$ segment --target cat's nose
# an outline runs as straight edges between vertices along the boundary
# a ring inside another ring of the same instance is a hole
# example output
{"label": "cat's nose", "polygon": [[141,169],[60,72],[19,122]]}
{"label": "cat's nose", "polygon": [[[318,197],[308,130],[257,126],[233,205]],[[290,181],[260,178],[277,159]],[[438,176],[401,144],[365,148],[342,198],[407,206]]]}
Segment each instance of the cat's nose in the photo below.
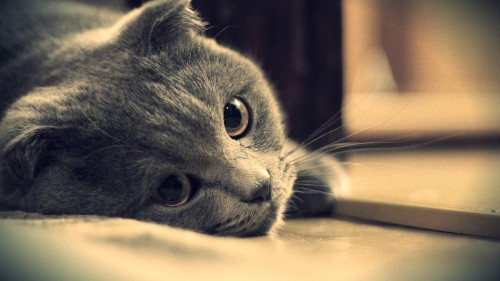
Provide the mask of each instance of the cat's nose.
{"label": "cat's nose", "polygon": [[255,203],[262,202],[270,200],[271,194],[271,186],[270,181],[271,180],[267,179],[265,181],[258,184],[253,190],[242,198],[242,201],[250,203]]}
{"label": "cat's nose", "polygon": [[227,170],[229,172],[227,176],[230,180],[227,185],[230,192],[239,197],[242,202],[256,203],[270,200],[272,195],[271,192],[272,186],[270,173],[266,168],[261,166],[254,161],[250,161],[246,159],[238,159],[238,163]]}

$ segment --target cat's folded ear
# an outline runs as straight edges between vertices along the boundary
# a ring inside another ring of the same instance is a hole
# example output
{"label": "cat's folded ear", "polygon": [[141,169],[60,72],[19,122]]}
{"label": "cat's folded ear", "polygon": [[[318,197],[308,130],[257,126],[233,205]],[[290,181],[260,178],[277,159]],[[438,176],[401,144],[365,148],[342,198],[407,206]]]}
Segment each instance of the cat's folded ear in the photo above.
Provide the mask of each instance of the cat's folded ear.
{"label": "cat's folded ear", "polygon": [[136,48],[140,52],[159,52],[183,39],[196,33],[202,33],[204,29],[204,24],[197,14],[191,7],[189,0],[155,0],[147,3],[126,15],[118,25],[121,25],[119,35],[119,40],[123,43],[130,47]]}
{"label": "cat's folded ear", "polygon": [[35,127],[25,130],[15,137],[7,142],[3,147],[1,154],[3,169],[5,171],[12,177],[11,181],[28,184],[32,182],[40,168],[51,161],[52,156],[49,152],[53,149],[54,139],[60,137],[61,130],[57,128],[40,126],[35,126]]}
{"label": "cat's folded ear", "polygon": [[0,138],[0,206],[8,207],[16,205],[18,200],[27,192],[35,179],[36,175],[41,168],[51,160],[51,156],[46,153],[49,148],[49,136],[55,132],[52,128],[37,127],[28,130],[18,131],[22,132],[16,135],[12,135],[1,129],[2,134]]}

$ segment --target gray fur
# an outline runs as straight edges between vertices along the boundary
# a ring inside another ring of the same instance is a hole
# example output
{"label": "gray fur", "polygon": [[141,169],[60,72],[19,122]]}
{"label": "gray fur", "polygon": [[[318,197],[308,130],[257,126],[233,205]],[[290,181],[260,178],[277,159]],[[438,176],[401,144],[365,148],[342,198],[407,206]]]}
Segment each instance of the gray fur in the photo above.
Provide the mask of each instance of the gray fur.
{"label": "gray fur", "polygon": [[[122,10],[108,7],[95,7],[85,2],[56,0],[11,0],[2,2],[0,24],[0,112],[2,116],[0,127],[0,204],[5,208],[50,214],[91,214],[128,217],[157,222],[207,233],[226,235],[262,235],[281,222],[296,176],[293,165],[281,157],[292,144],[286,139],[283,118],[272,89],[259,69],[248,59],[203,36],[203,24],[187,0],[152,1],[126,15]],[[177,207],[167,207],[150,200],[151,194],[164,177],[176,171],[194,176],[198,185],[197,192],[187,204]],[[233,95],[243,97],[250,106],[253,117],[251,129],[244,138],[237,140],[229,138],[224,128],[222,108]],[[263,169],[270,174],[272,199],[266,202],[250,203],[241,200],[254,188]],[[320,211],[313,208],[313,213],[322,212],[332,203],[327,198]]]}

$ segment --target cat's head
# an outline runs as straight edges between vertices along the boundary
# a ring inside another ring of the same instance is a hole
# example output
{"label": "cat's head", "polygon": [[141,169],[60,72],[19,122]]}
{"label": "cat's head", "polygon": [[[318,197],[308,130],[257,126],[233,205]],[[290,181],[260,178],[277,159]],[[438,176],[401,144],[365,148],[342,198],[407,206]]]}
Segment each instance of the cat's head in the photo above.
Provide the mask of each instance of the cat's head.
{"label": "cat's head", "polygon": [[201,21],[191,9],[188,1],[154,1],[128,14],[111,28],[91,31],[68,39],[59,50],[54,50],[46,72],[40,79],[46,86],[37,88],[10,107],[0,126],[0,146],[2,153],[0,167],[3,202],[14,208],[51,214],[92,214],[131,217],[209,233],[228,235],[263,235],[279,222],[290,194],[295,175],[293,167],[281,160],[285,138],[282,117],[272,90],[262,73],[251,61],[203,36]]}

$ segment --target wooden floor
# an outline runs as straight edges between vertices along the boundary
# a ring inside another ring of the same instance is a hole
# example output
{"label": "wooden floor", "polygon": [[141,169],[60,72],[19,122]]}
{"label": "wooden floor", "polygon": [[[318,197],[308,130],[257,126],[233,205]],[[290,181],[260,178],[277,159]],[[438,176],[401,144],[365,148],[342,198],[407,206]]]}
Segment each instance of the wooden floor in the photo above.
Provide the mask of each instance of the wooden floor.
{"label": "wooden floor", "polygon": [[286,226],[277,236],[241,239],[213,237],[153,224],[117,219],[84,219],[19,221],[6,219],[0,220],[0,256],[1,280],[173,280],[451,280],[499,280],[500,242],[466,236],[392,226],[349,221],[331,218],[288,221]]}

